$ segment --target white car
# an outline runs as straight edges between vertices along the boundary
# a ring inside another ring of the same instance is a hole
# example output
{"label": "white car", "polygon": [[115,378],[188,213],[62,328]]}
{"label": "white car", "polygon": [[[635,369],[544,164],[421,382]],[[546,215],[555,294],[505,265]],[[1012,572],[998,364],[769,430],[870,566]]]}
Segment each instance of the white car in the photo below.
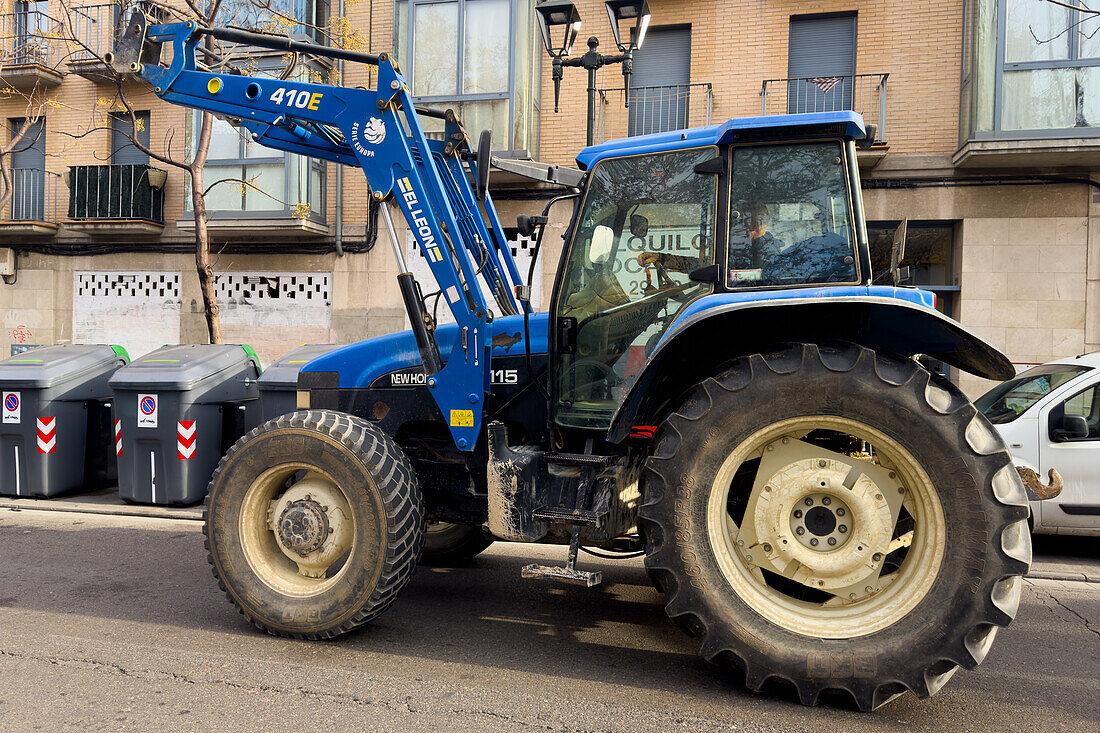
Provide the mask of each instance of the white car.
{"label": "white car", "polygon": [[997,428],[1011,451],[1016,466],[1031,469],[1044,479],[1052,467],[1061,474],[1064,484],[1061,494],[1049,500],[1031,502],[1033,531],[1037,533],[1076,535],[1100,535],[1100,351],[1036,366],[995,387],[974,403]]}

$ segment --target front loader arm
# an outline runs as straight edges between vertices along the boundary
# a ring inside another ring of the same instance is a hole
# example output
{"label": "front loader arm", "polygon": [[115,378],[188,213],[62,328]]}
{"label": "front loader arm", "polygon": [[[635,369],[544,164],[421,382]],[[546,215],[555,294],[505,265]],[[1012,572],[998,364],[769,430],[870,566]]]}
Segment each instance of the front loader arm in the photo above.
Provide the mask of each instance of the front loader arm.
{"label": "front loader arm", "polygon": [[[200,28],[194,22],[148,25],[144,14],[136,12],[129,18],[109,63],[121,73],[137,73],[152,85],[156,94],[165,101],[230,118],[264,146],[362,168],[375,200],[395,200],[458,326],[448,362],[441,364],[432,319],[427,317],[419,288],[405,264],[402,247],[396,239],[387,207],[383,207],[400,270],[399,282],[432,394],[450,428],[457,448],[472,451],[480,434],[484,400],[489,387],[492,316],[477,280],[482,276],[503,315],[519,312],[511,292],[522,283],[489,198],[479,205],[467,176],[468,140],[454,115],[415,109],[407,83],[386,54],[375,56],[232,29]],[[350,88],[229,73],[199,71],[195,52],[204,35],[279,50],[294,50],[374,64],[378,70],[378,90]],[[445,118],[445,141],[429,140],[420,123],[420,113]],[[160,44],[172,46],[172,64],[145,63],[158,57]]]}

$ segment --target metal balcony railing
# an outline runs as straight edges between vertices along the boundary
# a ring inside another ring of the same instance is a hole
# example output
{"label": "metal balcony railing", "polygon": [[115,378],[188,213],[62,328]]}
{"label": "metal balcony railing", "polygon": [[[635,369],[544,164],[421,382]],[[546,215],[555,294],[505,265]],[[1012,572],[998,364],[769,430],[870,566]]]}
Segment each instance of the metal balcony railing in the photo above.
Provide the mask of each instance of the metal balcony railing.
{"label": "metal balcony railing", "polygon": [[11,196],[8,215],[10,221],[57,222],[56,212],[57,188],[61,176],[57,173],[35,168],[17,168],[11,170]]}
{"label": "metal balcony railing", "polygon": [[598,89],[598,114],[596,130],[596,143],[611,139],[708,125],[712,123],[713,91],[710,83],[695,83],[675,85],[631,87],[629,91],[629,107],[624,107],[624,88]]}
{"label": "metal balcony railing", "polygon": [[0,15],[0,66],[16,66],[37,65],[52,69],[56,67],[63,51],[60,40],[60,24],[43,12],[26,10]]}
{"label": "metal balcony railing", "polygon": [[761,111],[762,115],[771,115],[854,110],[862,115],[866,123],[878,125],[878,142],[886,141],[885,128],[888,73],[876,74],[832,75],[828,76],[764,80],[760,93],[762,101]]}
{"label": "metal balcony railing", "polygon": [[106,3],[72,8],[70,12],[71,31],[74,43],[70,60],[76,62],[96,61],[102,58],[103,54],[114,49],[116,31],[122,8],[120,3]]}
{"label": "metal balcony railing", "polygon": [[163,224],[163,188],[167,172],[142,164],[131,165],[102,165],[72,166],[69,170],[69,206],[68,215],[70,220],[144,220]]}

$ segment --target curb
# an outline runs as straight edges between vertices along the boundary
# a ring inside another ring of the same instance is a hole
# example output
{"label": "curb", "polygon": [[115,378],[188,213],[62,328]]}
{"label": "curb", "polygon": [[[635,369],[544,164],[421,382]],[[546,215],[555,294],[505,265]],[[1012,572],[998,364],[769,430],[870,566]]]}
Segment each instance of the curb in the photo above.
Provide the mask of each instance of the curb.
{"label": "curb", "polygon": [[28,499],[0,499],[0,509],[19,511],[45,511],[140,517],[197,521],[202,521],[202,511],[201,507],[189,508],[130,505],[111,505],[91,503]]}
{"label": "curb", "polygon": [[1039,570],[1030,572],[1026,577],[1027,579],[1038,580],[1049,580],[1075,582],[1096,583],[1100,583],[1100,570],[1090,573]]}

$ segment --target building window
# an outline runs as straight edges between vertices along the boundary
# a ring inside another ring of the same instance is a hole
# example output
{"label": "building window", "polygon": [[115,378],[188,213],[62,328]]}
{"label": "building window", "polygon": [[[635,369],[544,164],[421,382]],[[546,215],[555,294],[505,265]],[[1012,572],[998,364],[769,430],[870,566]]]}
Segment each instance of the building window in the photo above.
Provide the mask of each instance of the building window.
{"label": "building window", "polygon": [[276,33],[320,43],[329,43],[329,0],[266,0],[260,4],[253,0],[226,0],[217,18],[217,25],[229,25],[271,33]]}
{"label": "building window", "polygon": [[137,122],[137,132],[129,114],[110,114],[111,130],[111,140],[110,163],[114,165],[140,165],[149,163],[149,156],[134,144],[135,140],[148,150],[150,142],[150,111],[138,111],[133,115]]}
{"label": "building window", "polygon": [[[910,277],[906,284],[936,293],[936,308],[948,316],[957,317],[956,306],[960,288],[956,283],[954,261],[955,256],[954,237],[954,224],[950,222],[908,222],[905,246],[905,256],[900,264],[909,267]],[[890,270],[893,239],[900,222],[868,222],[867,227],[874,279],[876,285],[893,285]]]}
{"label": "building window", "polygon": [[[207,162],[204,168],[204,182],[208,189],[205,201],[207,210],[214,216],[237,217],[290,216],[325,222],[324,190],[326,179],[326,167],[323,161],[277,150],[252,141],[247,132],[223,120],[214,118]],[[266,57],[255,60],[261,70],[256,76],[271,76],[279,58]],[[317,70],[302,66],[292,78],[304,82]],[[192,146],[194,146],[202,113],[197,111],[192,116]],[[186,198],[188,211],[193,209],[189,194]]]}
{"label": "building window", "polygon": [[791,114],[852,109],[854,79],[856,60],[856,15],[829,15],[821,16],[797,16],[790,19],[789,31],[787,113]]}
{"label": "building window", "polygon": [[964,10],[964,42],[961,111],[961,139],[1000,138],[1078,137],[1100,135],[1100,16],[1080,11],[1080,0],[1067,0],[1063,6],[1040,0],[967,0]]}
{"label": "building window", "polygon": [[[483,128],[494,132],[494,146],[504,152],[519,156],[537,156],[541,47],[536,40],[532,4],[518,0],[401,0],[395,4],[395,54],[418,104],[440,109],[452,108],[460,116],[469,134],[475,135]],[[429,134],[441,132],[441,124],[423,118],[422,123]]]}

